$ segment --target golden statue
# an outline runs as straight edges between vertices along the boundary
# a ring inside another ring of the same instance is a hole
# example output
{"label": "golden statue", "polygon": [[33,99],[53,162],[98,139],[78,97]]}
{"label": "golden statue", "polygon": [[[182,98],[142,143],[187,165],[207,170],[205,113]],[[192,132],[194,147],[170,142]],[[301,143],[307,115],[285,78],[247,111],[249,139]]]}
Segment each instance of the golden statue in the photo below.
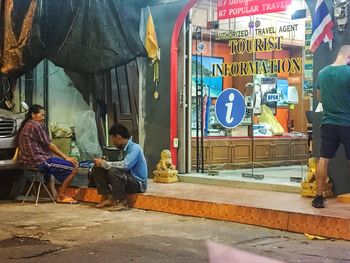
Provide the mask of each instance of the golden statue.
{"label": "golden statue", "polygon": [[[318,160],[313,157],[308,159],[308,170],[307,175],[303,182],[301,184],[301,194],[302,196],[315,197],[316,195],[316,181],[315,177],[317,168],[317,164]],[[324,195],[325,197],[329,197],[333,195],[332,188],[332,183],[329,182],[329,177],[327,177],[326,184],[326,190],[324,191]]]}
{"label": "golden statue", "polygon": [[153,177],[154,182],[169,183],[175,182],[179,181],[177,176],[178,172],[175,168],[175,167],[172,163],[171,151],[166,149],[161,152],[161,158],[156,167],[156,171],[153,171],[154,179]]}

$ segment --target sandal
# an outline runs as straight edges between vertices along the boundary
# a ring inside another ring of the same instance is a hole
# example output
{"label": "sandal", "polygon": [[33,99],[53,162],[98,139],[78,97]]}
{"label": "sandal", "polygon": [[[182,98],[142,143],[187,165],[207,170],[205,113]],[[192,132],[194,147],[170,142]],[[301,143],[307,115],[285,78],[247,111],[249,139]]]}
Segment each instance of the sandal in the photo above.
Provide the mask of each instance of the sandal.
{"label": "sandal", "polygon": [[78,204],[78,201],[70,197],[63,197],[65,198],[56,200],[57,203],[68,204]]}

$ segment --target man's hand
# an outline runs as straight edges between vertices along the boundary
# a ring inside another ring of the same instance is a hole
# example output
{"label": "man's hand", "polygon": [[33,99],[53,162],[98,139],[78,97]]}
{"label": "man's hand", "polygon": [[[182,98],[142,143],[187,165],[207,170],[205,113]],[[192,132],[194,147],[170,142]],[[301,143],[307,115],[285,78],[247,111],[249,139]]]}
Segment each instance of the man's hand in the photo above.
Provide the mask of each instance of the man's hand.
{"label": "man's hand", "polygon": [[99,158],[95,158],[94,161],[96,167],[101,167],[102,165],[103,159]]}
{"label": "man's hand", "polygon": [[73,166],[78,166],[78,162],[76,158],[72,157],[68,157],[64,160],[66,160],[72,163],[73,164],[75,165]]}

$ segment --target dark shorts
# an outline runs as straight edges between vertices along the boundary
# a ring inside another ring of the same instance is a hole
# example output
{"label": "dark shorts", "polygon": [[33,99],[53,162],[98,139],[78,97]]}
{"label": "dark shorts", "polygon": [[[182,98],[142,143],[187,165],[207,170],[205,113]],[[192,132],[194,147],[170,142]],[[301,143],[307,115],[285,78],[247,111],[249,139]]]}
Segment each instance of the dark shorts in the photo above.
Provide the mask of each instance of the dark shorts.
{"label": "dark shorts", "polygon": [[345,126],[326,124],[321,126],[321,143],[320,156],[324,158],[331,159],[335,156],[338,149],[340,142],[344,145],[345,152],[347,160],[350,160],[350,126]]}
{"label": "dark shorts", "polygon": [[54,157],[48,159],[43,163],[38,166],[38,167],[42,172],[43,170],[45,180],[48,181],[51,175],[52,175],[61,183],[63,183],[66,179],[72,172],[74,170],[74,166],[72,163],[61,158]]}

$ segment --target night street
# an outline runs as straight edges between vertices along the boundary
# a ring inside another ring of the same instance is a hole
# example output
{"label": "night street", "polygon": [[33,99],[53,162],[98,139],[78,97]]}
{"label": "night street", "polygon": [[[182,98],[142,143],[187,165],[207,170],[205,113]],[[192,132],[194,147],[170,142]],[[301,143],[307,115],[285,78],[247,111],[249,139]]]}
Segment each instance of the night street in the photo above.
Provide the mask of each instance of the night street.
{"label": "night street", "polygon": [[145,262],[208,262],[208,258],[205,243],[208,240],[287,262],[350,262],[349,242],[338,240],[322,240],[310,241],[303,235],[228,222],[189,217],[132,209],[127,211],[113,212],[106,210],[98,210],[90,204],[70,205],[57,205],[46,203],[41,203],[36,207],[32,204],[9,203],[2,201],[0,205],[0,259],[1,263],[34,262]]}

